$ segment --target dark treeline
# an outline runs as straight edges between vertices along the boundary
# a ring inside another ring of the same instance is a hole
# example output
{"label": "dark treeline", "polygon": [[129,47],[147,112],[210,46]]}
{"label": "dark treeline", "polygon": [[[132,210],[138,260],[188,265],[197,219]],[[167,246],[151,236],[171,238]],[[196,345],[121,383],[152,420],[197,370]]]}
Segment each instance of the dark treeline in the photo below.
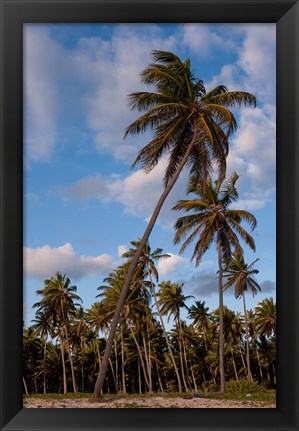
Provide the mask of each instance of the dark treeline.
{"label": "dark treeline", "polygon": [[[183,285],[169,281],[158,283],[158,273],[154,262],[167,257],[160,248],[151,252],[148,242],[144,252],[144,258],[136,270],[134,280],[129,291],[118,327],[102,393],[136,393],[178,391],[181,385],[183,391],[216,390],[220,387],[219,364],[219,310],[210,311],[205,302],[183,294]],[[104,285],[99,287],[98,299],[89,309],[83,310],[80,298],[67,276],[57,273],[50,280],[45,280],[43,288],[37,292],[40,300],[35,304],[36,313],[31,325],[23,330],[24,394],[45,393],[92,392],[100,368],[110,324],[122,287],[126,269],[139,241],[132,243],[132,249],[123,255],[126,260],[124,264],[116,268],[104,281]],[[226,381],[245,379],[262,383],[273,388],[276,382],[275,362],[276,354],[276,307],[272,298],[260,301],[255,308],[240,314],[223,306],[224,361]],[[182,309],[186,310],[187,320],[181,318]],[[227,272],[228,287],[231,275]]]}

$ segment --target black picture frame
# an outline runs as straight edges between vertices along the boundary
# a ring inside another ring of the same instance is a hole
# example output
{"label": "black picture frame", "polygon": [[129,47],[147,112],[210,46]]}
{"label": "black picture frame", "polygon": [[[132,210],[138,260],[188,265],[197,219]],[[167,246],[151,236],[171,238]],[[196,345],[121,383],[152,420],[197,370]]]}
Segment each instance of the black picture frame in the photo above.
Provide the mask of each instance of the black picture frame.
{"label": "black picture frame", "polygon": [[[138,430],[253,430],[298,430],[298,347],[299,343],[297,314],[298,308],[298,176],[299,64],[298,60],[299,48],[299,6],[296,0],[195,0],[109,1],[68,0],[60,1],[1,0],[1,223],[1,272],[0,307],[1,331],[0,335],[1,351],[0,412],[1,430]],[[276,23],[277,34],[277,259],[278,349],[277,370],[278,376],[277,409],[170,409],[117,409],[41,409],[23,409],[22,396],[22,354],[23,218],[23,132],[22,128],[23,84],[23,23],[46,22],[124,22],[128,23],[157,22],[197,22]]]}

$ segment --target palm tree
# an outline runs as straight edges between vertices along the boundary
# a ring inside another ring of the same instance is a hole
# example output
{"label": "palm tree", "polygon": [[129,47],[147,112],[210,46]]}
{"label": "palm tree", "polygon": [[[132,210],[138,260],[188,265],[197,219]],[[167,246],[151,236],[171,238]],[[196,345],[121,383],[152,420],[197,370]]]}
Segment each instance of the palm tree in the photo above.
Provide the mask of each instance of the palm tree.
{"label": "palm tree", "polygon": [[224,286],[224,290],[225,290],[234,285],[235,287],[235,297],[238,298],[242,297],[243,299],[244,312],[245,322],[246,344],[247,376],[248,380],[252,380],[250,361],[249,336],[249,325],[246,306],[245,293],[248,289],[252,292],[253,296],[259,291],[261,290],[260,286],[252,276],[258,274],[258,270],[253,268],[254,264],[259,260],[257,259],[250,264],[245,264],[243,256],[236,253],[234,253],[231,260],[228,265],[224,271],[224,277],[228,279]]}
{"label": "palm tree", "polygon": [[176,323],[178,330],[178,335],[179,355],[180,359],[181,371],[185,391],[188,391],[188,387],[186,382],[184,370],[183,355],[183,349],[182,330],[180,314],[180,309],[184,308],[188,309],[185,302],[194,296],[185,296],[183,293],[183,284],[175,283],[171,283],[170,281],[166,281],[159,284],[160,289],[156,296],[160,297],[158,302],[161,307],[161,313],[164,315],[168,315],[168,323],[172,315]]}
{"label": "palm tree", "polygon": [[187,192],[199,196],[195,199],[181,200],[174,206],[173,210],[182,210],[193,213],[186,216],[180,217],[175,224],[176,233],[174,239],[174,243],[176,244],[184,240],[180,250],[180,254],[196,239],[196,243],[191,259],[195,261],[198,266],[204,253],[208,250],[212,243],[216,243],[218,258],[219,275],[218,279],[219,301],[219,362],[221,387],[221,391],[225,392],[224,359],[223,322],[223,288],[222,284],[223,264],[227,265],[232,254],[232,248],[238,253],[244,252],[238,239],[238,235],[255,251],[255,244],[252,237],[240,224],[242,220],[248,221],[253,231],[256,225],[256,219],[252,214],[244,210],[239,210],[229,209],[230,204],[237,200],[238,194],[235,184],[239,176],[235,172],[227,179],[219,179],[213,183],[211,179],[205,181],[196,179],[191,179]]}
{"label": "palm tree", "polygon": [[73,387],[74,392],[77,393],[77,388],[69,340],[68,331],[69,320],[70,316],[75,314],[78,303],[74,303],[74,300],[78,300],[82,302],[81,298],[75,293],[77,289],[76,286],[71,285],[70,279],[58,272],[52,277],[44,282],[45,286],[44,288],[35,292],[39,295],[44,295],[40,302],[36,303],[33,307],[38,307],[37,312],[42,312],[51,318],[53,328],[57,328],[60,336],[62,353],[62,359],[64,379],[64,393],[67,393],[67,386],[65,365],[64,356],[64,343],[66,343],[71,368]]}
{"label": "palm tree", "polygon": [[193,320],[194,328],[197,330],[201,331],[203,335],[205,346],[206,351],[208,351],[207,338],[207,329],[210,324],[209,313],[208,314],[209,308],[205,306],[205,301],[195,301],[195,304],[191,305],[189,309],[188,317]]}
{"label": "palm tree", "polygon": [[131,134],[138,134],[148,129],[152,130],[154,134],[153,138],[139,153],[133,165],[139,164],[148,172],[153,169],[164,154],[169,153],[169,162],[165,172],[164,181],[165,186],[155,208],[126,275],[122,292],[111,325],[101,369],[96,382],[94,392],[94,398],[100,397],[112,348],[115,333],[128,290],[140,256],[153,228],[164,202],[178,178],[185,165],[189,162],[191,174],[207,178],[211,170],[212,163],[217,167],[221,178],[225,176],[229,137],[236,128],[237,124],[233,114],[228,108],[237,105],[256,105],[256,98],[250,93],[237,91],[229,92],[225,86],[221,85],[207,92],[202,81],[196,78],[191,70],[191,64],[189,59],[183,61],[173,53],[161,51],[154,51],[153,55],[155,62],[147,67],[142,73],[141,78],[143,83],[157,90],[156,91],[132,93],[129,97],[131,108],[146,112],[126,128],[125,137]]}
{"label": "palm tree", "polygon": [[43,371],[44,377],[44,394],[46,394],[46,362],[47,344],[47,340],[49,335],[53,336],[54,334],[49,315],[41,311],[37,311],[35,315],[35,319],[33,320],[34,324],[33,323],[32,327],[36,332],[36,334],[40,335],[44,340],[44,356],[43,360],[44,372]]}
{"label": "palm tree", "polygon": [[[161,248],[157,248],[152,253],[149,241],[147,241],[140,256],[139,260],[136,267],[135,274],[142,276],[145,274],[147,274],[150,280],[150,287],[151,291],[163,331],[171,361],[172,362],[177,379],[179,392],[183,392],[182,391],[181,379],[179,373],[172,350],[171,346],[164,323],[162,314],[160,308],[159,302],[156,295],[155,286],[153,279],[158,282],[159,277],[157,269],[154,262],[171,256],[167,254],[163,254],[163,250]],[[141,240],[139,239],[136,241],[132,241],[131,243],[134,248],[132,248],[121,256],[128,259],[133,259],[139,246]]]}
{"label": "palm tree", "polygon": [[255,308],[256,316],[256,324],[258,332],[264,335],[269,336],[273,335],[276,336],[276,305],[272,297],[269,299],[267,298],[257,304]]}

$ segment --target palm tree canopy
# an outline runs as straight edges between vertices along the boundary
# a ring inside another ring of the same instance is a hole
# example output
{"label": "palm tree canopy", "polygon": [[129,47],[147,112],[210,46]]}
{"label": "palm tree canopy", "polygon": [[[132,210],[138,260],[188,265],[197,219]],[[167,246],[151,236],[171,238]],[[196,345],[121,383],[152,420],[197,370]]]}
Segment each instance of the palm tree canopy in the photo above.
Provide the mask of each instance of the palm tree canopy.
{"label": "palm tree canopy", "polygon": [[238,193],[235,185],[238,178],[237,173],[233,172],[229,178],[225,179],[219,179],[213,183],[211,177],[207,180],[199,180],[195,178],[191,179],[187,190],[188,194],[192,193],[198,196],[194,199],[181,200],[172,208],[175,210],[183,210],[192,214],[180,217],[175,224],[175,232],[174,243],[176,244],[184,240],[179,253],[183,253],[185,249],[192,241],[197,240],[191,260],[196,259],[196,265],[198,266],[204,253],[206,252],[213,242],[220,243],[223,262],[228,263],[232,254],[232,249],[239,254],[244,253],[238,238],[239,235],[255,252],[255,243],[253,237],[239,224],[244,220],[250,225],[252,231],[256,226],[256,218],[249,212],[244,210],[230,209],[229,205],[238,199]]}
{"label": "palm tree canopy", "polygon": [[276,305],[272,297],[269,299],[267,298],[257,304],[255,308],[256,318],[255,322],[257,327],[258,332],[267,336],[276,335]]}
{"label": "palm tree canopy", "polygon": [[239,298],[245,291],[250,290],[254,296],[261,288],[254,278],[251,276],[258,274],[258,270],[253,268],[254,264],[260,259],[257,259],[249,264],[245,264],[243,255],[238,255],[237,253],[233,253],[232,258],[229,264],[224,271],[224,277],[228,279],[224,286],[224,291],[235,284],[235,297]]}
{"label": "palm tree canopy", "polygon": [[54,327],[60,322],[67,322],[69,318],[69,315],[74,315],[76,311],[76,307],[80,304],[73,301],[78,301],[82,302],[81,298],[76,293],[77,287],[73,285],[72,286],[69,278],[59,272],[53,277],[44,281],[45,288],[37,290],[36,294],[43,295],[41,301],[33,305],[33,307],[39,307],[38,310],[43,312],[52,318],[53,326]]}
{"label": "palm tree canopy", "polygon": [[189,299],[194,297],[192,296],[185,296],[183,293],[183,284],[175,283],[171,283],[170,281],[166,281],[159,284],[160,289],[156,296],[160,297],[158,302],[161,306],[161,311],[164,315],[168,315],[168,322],[172,314],[175,321],[178,321],[180,317],[180,308],[188,308],[185,302]]}
{"label": "palm tree canopy", "polygon": [[225,177],[226,163],[226,158],[229,148],[228,140],[231,134],[237,127],[237,123],[233,113],[227,108],[242,105],[256,106],[256,97],[250,93],[239,91],[229,92],[225,86],[219,85],[207,93],[202,80],[196,78],[191,69],[190,59],[183,61],[173,53],[162,51],[153,51],[154,63],[150,64],[141,74],[141,81],[157,91],[141,92],[136,92],[129,95],[129,102],[131,109],[146,112],[128,126],[125,132],[125,138],[129,134],[138,134],[150,128],[153,132],[153,138],[145,147],[141,149],[133,165],[139,164],[148,172],[152,170],[165,153],[169,153],[169,162],[165,172],[164,180],[165,186],[170,181],[188,148],[192,144],[192,149],[188,161],[192,174],[203,178],[207,178],[214,162],[220,177]]}

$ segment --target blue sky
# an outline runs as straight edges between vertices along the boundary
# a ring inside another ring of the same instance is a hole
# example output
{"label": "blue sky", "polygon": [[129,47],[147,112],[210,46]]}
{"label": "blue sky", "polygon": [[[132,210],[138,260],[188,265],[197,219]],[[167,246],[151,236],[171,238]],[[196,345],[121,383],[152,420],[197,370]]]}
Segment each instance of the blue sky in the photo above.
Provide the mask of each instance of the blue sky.
{"label": "blue sky", "polygon": [[[38,300],[34,292],[43,286],[43,281],[59,271],[67,275],[76,286],[86,309],[96,300],[97,288],[114,268],[122,262],[120,256],[128,247],[130,242],[143,234],[148,219],[162,190],[162,181],[166,160],[162,160],[150,174],[146,174],[137,167],[132,171],[131,166],[139,149],[149,141],[150,135],[146,134],[123,139],[124,130],[139,114],[128,109],[127,94],[144,89],[139,79],[140,73],[151,60],[151,52],[155,49],[172,51],[184,59],[189,57],[196,76],[204,81],[207,90],[219,84],[227,85],[228,89],[248,91],[257,96],[257,108],[243,108],[235,111],[239,127],[231,139],[228,161],[228,174],[235,170],[240,176],[238,181],[239,201],[233,206],[251,211],[257,218],[258,226],[254,232],[256,254],[245,248],[245,259],[248,263],[259,257],[256,267],[259,271],[257,279],[263,290],[253,298],[248,294],[248,309],[264,298],[275,295],[276,283],[276,160],[275,121],[276,113],[275,74],[276,54],[276,33],[274,24],[117,24],[25,24],[24,29],[24,317],[27,324],[33,317],[32,304]],[[205,300],[211,311],[217,307],[218,299],[216,272],[217,264],[215,248],[211,248],[198,268],[189,261],[192,251],[192,246],[182,255],[178,254],[179,246],[173,246],[173,225],[177,215],[170,209],[178,199],[184,199],[188,172],[183,171],[179,180],[166,201],[150,239],[152,249],[160,247],[172,256],[159,264],[160,281],[168,280],[184,283],[185,295],[194,295],[197,300]],[[233,292],[226,292],[224,300],[227,306],[237,311],[243,310],[241,302],[234,299]]]}

